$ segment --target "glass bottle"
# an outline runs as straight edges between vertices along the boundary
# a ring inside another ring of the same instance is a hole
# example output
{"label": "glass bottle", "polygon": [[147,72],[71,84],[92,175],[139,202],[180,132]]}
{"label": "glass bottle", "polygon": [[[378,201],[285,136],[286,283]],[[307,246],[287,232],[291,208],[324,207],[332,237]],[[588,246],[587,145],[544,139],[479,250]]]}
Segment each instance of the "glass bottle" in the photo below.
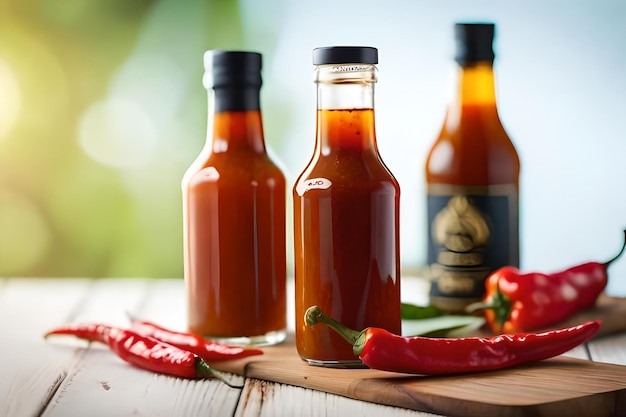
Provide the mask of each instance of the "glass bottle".
{"label": "glass bottle", "polygon": [[377,326],[400,334],[399,196],[401,191],[396,180],[382,161],[377,148],[374,118],[374,85],[377,79],[378,50],[370,47],[326,47],[313,50],[317,91],[317,121],[315,149],[311,160],[297,180],[293,189],[294,204],[296,345],[301,358],[313,365],[350,367],[363,365],[352,352],[351,345],[326,326],[307,327],[303,317],[307,308],[315,304],[333,318],[355,329]]}
{"label": "glass bottle", "polygon": [[519,266],[519,182],[520,162],[515,148],[504,128],[498,115],[493,65],[494,59],[493,44],[495,24],[490,23],[457,23],[455,27],[456,49],[455,60],[458,65],[458,82],[457,95],[449,105],[442,129],[427,157],[425,171],[427,185],[428,255],[432,281],[430,297],[432,303],[447,311],[460,312],[469,304],[480,299],[484,293],[484,281],[490,272],[504,265]]}
{"label": "glass bottle", "polygon": [[186,172],[182,181],[184,216],[184,264],[188,303],[188,324],[190,332],[215,340],[233,344],[265,345],[282,342],[286,335],[286,239],[285,235],[286,187],[284,175],[266,154],[260,104],[262,55],[252,52],[211,50],[204,54],[205,75],[203,81],[208,92],[209,106],[206,144],[198,157]]}

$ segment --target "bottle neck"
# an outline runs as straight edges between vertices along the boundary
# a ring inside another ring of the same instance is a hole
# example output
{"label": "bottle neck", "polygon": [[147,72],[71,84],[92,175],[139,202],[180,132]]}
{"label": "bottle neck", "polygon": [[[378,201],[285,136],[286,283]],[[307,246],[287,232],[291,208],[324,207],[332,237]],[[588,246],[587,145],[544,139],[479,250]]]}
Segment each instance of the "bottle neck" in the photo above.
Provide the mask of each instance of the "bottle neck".
{"label": "bottle neck", "polygon": [[239,150],[250,151],[258,153],[265,153],[265,146],[260,105],[260,88],[252,86],[228,86],[208,90],[208,104],[209,112],[207,132],[207,144],[213,153],[221,153]]}
{"label": "bottle neck", "polygon": [[500,123],[497,108],[494,71],[491,61],[476,62],[468,63],[458,66],[456,95],[448,105],[444,127],[449,132],[457,131],[462,126],[481,124],[495,125]]}
{"label": "bottle neck", "polygon": [[490,113],[497,117],[497,107],[495,81],[493,66],[490,61],[480,61],[482,62],[467,63],[458,67],[458,73],[457,77],[458,81],[456,98],[452,101],[450,111],[456,111],[461,117],[468,112],[474,113],[479,109],[486,114]]}
{"label": "bottle neck", "polygon": [[316,68],[317,98],[317,130],[316,147],[318,152],[325,154],[343,150],[376,150],[376,143],[374,109],[374,87],[376,80],[376,67],[372,65],[361,64],[353,65],[321,65]]}

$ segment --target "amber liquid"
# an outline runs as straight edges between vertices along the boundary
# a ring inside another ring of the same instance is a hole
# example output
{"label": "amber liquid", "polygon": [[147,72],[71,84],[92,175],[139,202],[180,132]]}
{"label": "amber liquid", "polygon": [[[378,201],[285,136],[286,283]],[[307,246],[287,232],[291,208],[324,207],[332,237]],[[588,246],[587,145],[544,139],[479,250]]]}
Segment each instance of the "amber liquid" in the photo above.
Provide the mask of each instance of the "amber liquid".
{"label": "amber liquid", "polygon": [[429,153],[426,165],[426,179],[428,184],[449,184],[474,186],[479,185],[512,184],[518,187],[520,164],[516,151],[509,137],[501,124],[496,110],[495,103],[474,103],[461,105],[461,117],[454,123],[446,122],[438,138]]}
{"label": "amber liquid", "polygon": [[[190,332],[215,339],[222,339],[237,342],[237,338],[255,344],[255,337],[274,332],[284,332],[286,327],[285,178],[266,153],[263,141],[260,112],[256,111],[215,113],[212,151],[199,158],[186,174],[183,184],[185,211],[185,277],[188,294],[188,324]],[[269,342],[260,337],[260,345]]]}
{"label": "amber liquid", "polygon": [[512,184],[517,188],[519,184],[520,161],[514,146],[501,122],[497,111],[494,74],[491,63],[483,62],[459,68],[459,82],[458,97],[449,107],[443,127],[427,157],[425,171],[427,184],[485,185],[502,184]]}
{"label": "amber liquid", "polygon": [[370,326],[382,327],[397,334],[401,331],[400,308],[399,234],[398,227],[400,190],[397,182],[380,159],[375,144],[374,109],[338,110],[318,110],[318,129],[317,148],[313,158],[294,186],[296,346],[300,356],[309,362],[321,364],[359,364],[351,345],[326,326],[307,327],[303,315],[309,306],[318,305],[327,314],[351,328],[360,330]]}

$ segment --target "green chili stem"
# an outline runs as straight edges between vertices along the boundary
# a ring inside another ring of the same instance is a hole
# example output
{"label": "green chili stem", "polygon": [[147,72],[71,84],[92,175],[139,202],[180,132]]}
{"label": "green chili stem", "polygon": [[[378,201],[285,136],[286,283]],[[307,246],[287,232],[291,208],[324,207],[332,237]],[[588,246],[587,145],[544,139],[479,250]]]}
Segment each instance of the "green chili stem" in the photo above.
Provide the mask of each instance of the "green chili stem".
{"label": "green chili stem", "polygon": [[607,267],[612,263],[618,259],[624,252],[626,248],[626,228],[624,231],[624,240],[621,249],[618,254],[608,261],[604,263],[604,266]]}
{"label": "green chili stem", "polygon": [[356,348],[355,346],[360,339],[363,332],[351,329],[330,317],[325,315],[318,306],[310,306],[305,313],[305,320],[308,326],[312,327],[320,323],[328,325],[348,342]]}
{"label": "green chili stem", "polygon": [[224,373],[213,368],[206,362],[200,357],[196,357],[195,366],[196,376],[201,377],[214,377],[220,380],[230,387],[242,389],[244,387],[241,385],[236,385],[230,382],[225,373]]}
{"label": "green chili stem", "polygon": [[502,293],[498,282],[498,286],[489,303],[481,302],[472,303],[466,307],[466,312],[471,313],[481,310],[492,309],[495,313],[495,319],[502,327],[508,319],[512,308],[512,304],[510,299]]}

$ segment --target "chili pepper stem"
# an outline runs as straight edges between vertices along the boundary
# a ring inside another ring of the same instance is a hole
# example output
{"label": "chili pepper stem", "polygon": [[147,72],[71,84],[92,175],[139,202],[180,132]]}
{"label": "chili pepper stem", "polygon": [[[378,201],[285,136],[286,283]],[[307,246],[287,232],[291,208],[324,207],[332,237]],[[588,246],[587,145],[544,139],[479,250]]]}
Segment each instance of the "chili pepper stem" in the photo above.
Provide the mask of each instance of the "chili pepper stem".
{"label": "chili pepper stem", "polygon": [[497,289],[489,303],[484,302],[482,301],[470,304],[465,308],[468,313],[489,309],[493,310],[495,315],[495,321],[501,326],[503,326],[510,314],[512,306],[511,300],[502,293],[498,282]]}
{"label": "chili pepper stem", "polygon": [[237,385],[230,382],[226,375],[226,374],[211,367],[209,364],[199,357],[197,357],[195,366],[196,370],[197,377],[214,377],[220,380],[230,387],[239,389],[243,388],[243,385]]}
{"label": "chili pepper stem", "polygon": [[624,232],[624,240],[621,249],[618,254],[608,261],[603,264],[605,267],[606,268],[612,263],[622,256],[626,248],[626,229],[622,232]]}
{"label": "chili pepper stem", "polygon": [[362,331],[358,331],[350,328],[324,314],[318,306],[310,306],[305,313],[305,321],[308,326],[312,327],[320,323],[326,324],[353,346],[353,351],[356,356],[361,355],[365,341],[365,335],[366,329]]}

